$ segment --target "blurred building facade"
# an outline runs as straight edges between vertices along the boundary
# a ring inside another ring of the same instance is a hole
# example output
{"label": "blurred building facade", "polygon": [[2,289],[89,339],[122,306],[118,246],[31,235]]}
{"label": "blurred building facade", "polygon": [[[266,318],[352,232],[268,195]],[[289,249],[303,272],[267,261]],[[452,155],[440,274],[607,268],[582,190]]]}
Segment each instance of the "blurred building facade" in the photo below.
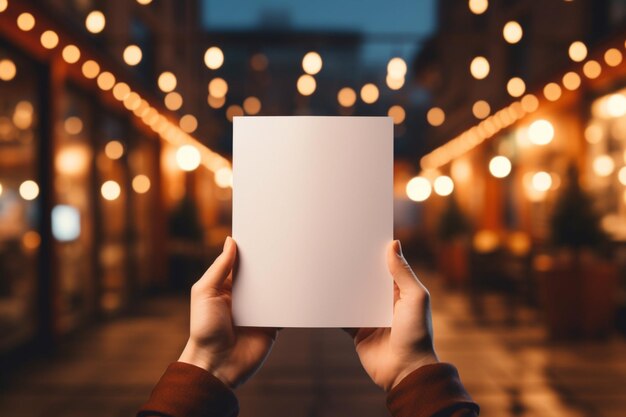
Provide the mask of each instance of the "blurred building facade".
{"label": "blurred building facade", "polygon": [[[60,0],[41,1],[0,1],[0,278],[0,358],[10,358],[25,345],[45,350],[70,333],[97,319],[116,315],[129,309],[143,293],[177,285],[170,280],[187,279],[169,259],[181,252],[204,265],[214,245],[228,233],[224,212],[228,211],[230,163],[190,134],[194,130],[179,121],[183,118],[163,105],[164,93],[156,88],[164,70],[177,74],[176,91],[190,95],[195,92],[196,68],[188,64],[194,46],[181,41],[199,28],[197,2],[157,2],[148,9],[138,2],[118,1],[107,2]],[[182,220],[198,226],[197,236],[172,236],[171,227],[186,214],[184,200],[192,201],[194,219]],[[131,67],[125,50],[128,45],[140,46],[140,63]],[[197,111],[193,99],[180,106],[182,115]],[[218,186],[214,176],[219,170],[223,178]],[[186,146],[187,153],[176,151]]]}
{"label": "blurred building facade", "polygon": [[[450,200],[458,202],[460,213],[472,226],[472,233],[465,233],[470,252],[462,262],[471,273],[472,269],[497,280],[512,274],[508,285],[518,292],[518,285],[542,287],[532,276],[531,271],[548,267],[542,254],[554,248],[555,211],[559,197],[577,180],[592,201],[593,209],[600,217],[600,227],[609,237],[619,282],[606,286],[602,300],[609,304],[625,305],[624,243],[626,239],[626,65],[626,4],[619,0],[538,2],[528,1],[490,1],[451,2],[439,1],[439,28],[415,59],[416,80],[432,92],[432,106],[427,114],[429,152],[420,161],[422,182],[416,182],[407,191],[424,206],[423,228],[429,236],[436,237],[442,232],[436,229],[449,214]],[[516,272],[511,256],[523,261],[525,273]],[[568,171],[573,164],[580,175],[572,180]],[[477,253],[493,253],[492,258],[477,258]],[[486,262],[495,267],[490,270],[481,269]],[[572,278],[572,286],[585,287]],[[614,320],[613,311],[604,320]],[[597,286],[603,287],[602,280],[598,277]],[[572,225],[581,218],[571,217]]]}

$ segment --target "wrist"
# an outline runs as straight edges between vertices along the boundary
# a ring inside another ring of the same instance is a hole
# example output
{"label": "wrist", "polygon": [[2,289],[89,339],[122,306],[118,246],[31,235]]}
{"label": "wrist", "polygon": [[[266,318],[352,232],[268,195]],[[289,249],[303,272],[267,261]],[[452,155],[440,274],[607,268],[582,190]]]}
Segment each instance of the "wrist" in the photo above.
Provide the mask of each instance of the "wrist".
{"label": "wrist", "polygon": [[230,388],[232,388],[231,382],[221,374],[215,365],[213,355],[209,350],[196,344],[193,341],[189,340],[180,356],[178,361],[193,365],[203,369],[210,373],[221,381],[225,385]]}
{"label": "wrist", "polygon": [[405,378],[410,374],[422,367],[428,365],[440,363],[435,353],[434,352],[406,366],[396,377],[392,382],[386,391],[390,391],[394,388]]}

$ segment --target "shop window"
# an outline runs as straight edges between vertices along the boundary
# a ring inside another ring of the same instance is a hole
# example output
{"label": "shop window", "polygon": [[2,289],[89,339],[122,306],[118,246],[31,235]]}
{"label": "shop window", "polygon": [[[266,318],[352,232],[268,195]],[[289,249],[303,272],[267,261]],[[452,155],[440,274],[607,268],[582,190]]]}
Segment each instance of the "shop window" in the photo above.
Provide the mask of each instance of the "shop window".
{"label": "shop window", "polygon": [[40,187],[37,167],[39,140],[38,124],[40,111],[37,98],[38,77],[36,64],[11,49],[0,44],[0,336],[0,352],[12,349],[33,338],[36,331],[37,268],[41,239],[38,221],[41,209],[39,195]]}

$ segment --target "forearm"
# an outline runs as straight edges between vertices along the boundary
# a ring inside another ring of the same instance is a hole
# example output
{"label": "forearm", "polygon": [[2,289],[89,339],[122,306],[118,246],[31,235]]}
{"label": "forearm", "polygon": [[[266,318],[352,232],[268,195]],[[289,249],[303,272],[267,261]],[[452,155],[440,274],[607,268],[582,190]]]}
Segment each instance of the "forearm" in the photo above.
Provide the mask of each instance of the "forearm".
{"label": "forearm", "polygon": [[169,366],[152,392],[149,401],[137,412],[137,417],[236,417],[239,411],[238,402],[232,391],[218,379],[205,370],[191,364],[176,362]]}
{"label": "forearm", "polygon": [[479,412],[479,407],[471,398],[462,385],[457,370],[450,364],[441,363],[423,366],[410,374],[388,393],[387,405],[393,417],[476,417]]}

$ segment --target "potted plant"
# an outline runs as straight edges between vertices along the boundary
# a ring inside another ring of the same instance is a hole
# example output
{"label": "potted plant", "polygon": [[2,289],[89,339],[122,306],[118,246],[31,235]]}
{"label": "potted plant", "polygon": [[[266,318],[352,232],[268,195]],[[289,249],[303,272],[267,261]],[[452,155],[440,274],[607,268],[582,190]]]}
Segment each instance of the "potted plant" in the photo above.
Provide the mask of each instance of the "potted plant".
{"label": "potted plant", "polygon": [[572,165],[568,170],[565,186],[555,204],[550,220],[550,240],[554,251],[553,255],[539,263],[541,297],[550,334],[556,338],[586,338],[606,336],[613,327],[615,316],[616,301],[615,297],[618,279],[617,270],[610,260],[610,252],[607,248],[610,241],[601,228],[599,218],[593,207],[593,202],[579,184],[577,169]]}
{"label": "potted plant", "polygon": [[471,232],[471,224],[458,205],[455,198],[451,195],[445,208],[440,217],[437,229],[440,244],[439,246],[438,261],[439,269],[443,275],[446,283],[449,286],[456,287],[464,285],[467,281],[468,277],[468,243]]}

